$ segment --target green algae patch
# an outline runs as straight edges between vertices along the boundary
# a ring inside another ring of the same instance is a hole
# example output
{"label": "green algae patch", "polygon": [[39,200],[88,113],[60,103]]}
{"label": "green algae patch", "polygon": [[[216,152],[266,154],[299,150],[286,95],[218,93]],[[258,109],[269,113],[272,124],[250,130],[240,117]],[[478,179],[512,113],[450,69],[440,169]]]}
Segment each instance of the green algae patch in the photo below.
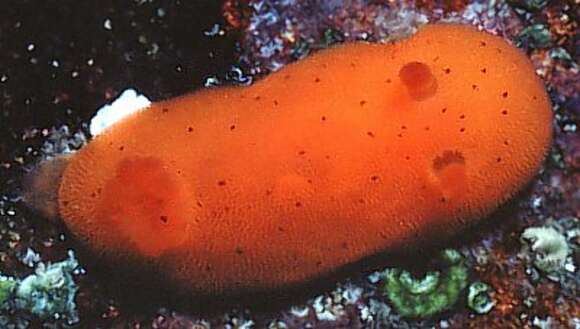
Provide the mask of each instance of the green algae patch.
{"label": "green algae patch", "polygon": [[392,305],[401,316],[411,318],[422,318],[429,317],[450,309],[457,301],[462,291],[467,285],[467,269],[463,262],[463,258],[456,250],[446,249],[441,254],[440,258],[447,267],[440,271],[432,271],[428,272],[421,278],[417,278],[407,271],[395,268],[387,271],[383,287],[384,292]]}
{"label": "green algae patch", "polygon": [[14,290],[17,284],[17,282],[13,279],[8,277],[0,276],[0,305],[1,305],[5,302],[11,297]]}

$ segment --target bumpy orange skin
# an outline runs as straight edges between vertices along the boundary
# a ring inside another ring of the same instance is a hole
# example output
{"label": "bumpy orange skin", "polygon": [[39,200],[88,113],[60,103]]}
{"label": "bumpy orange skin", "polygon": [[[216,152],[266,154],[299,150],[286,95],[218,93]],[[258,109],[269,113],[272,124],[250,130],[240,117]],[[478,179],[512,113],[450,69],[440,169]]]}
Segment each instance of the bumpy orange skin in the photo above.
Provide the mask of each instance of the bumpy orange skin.
{"label": "bumpy orange skin", "polygon": [[425,26],[414,37],[392,44],[349,44],[322,51],[269,76],[249,87],[211,89],[155,104],[106,130],[75,155],[64,173],[59,192],[60,212],[70,229],[96,251],[117,259],[130,258],[157,264],[173,283],[194,291],[212,294],[266,289],[304,282],[375,253],[425,240],[446,237],[494,210],[534,176],[551,142],[551,109],[546,93],[525,55],[499,38],[458,24]]}

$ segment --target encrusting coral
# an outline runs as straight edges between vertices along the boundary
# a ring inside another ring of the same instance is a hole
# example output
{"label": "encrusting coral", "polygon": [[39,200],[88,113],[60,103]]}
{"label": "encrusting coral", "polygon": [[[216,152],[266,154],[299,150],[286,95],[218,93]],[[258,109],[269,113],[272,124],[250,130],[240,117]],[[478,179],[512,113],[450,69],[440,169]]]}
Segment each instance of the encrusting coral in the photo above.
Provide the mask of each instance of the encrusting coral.
{"label": "encrusting coral", "polygon": [[478,281],[473,283],[468,287],[467,302],[468,307],[472,310],[479,314],[484,314],[489,312],[494,307],[495,303],[489,294],[492,287],[484,283]]}
{"label": "encrusting coral", "polygon": [[8,306],[13,309],[21,310],[32,314],[42,319],[46,319],[57,316],[65,316],[73,323],[76,318],[76,305],[74,300],[78,289],[73,279],[73,271],[78,268],[78,263],[72,252],[69,252],[69,258],[60,262],[49,264],[39,263],[35,269],[35,273],[28,276],[21,280],[5,277],[0,277],[0,308]]}
{"label": "encrusting coral", "polygon": [[525,244],[526,248],[530,249],[533,255],[533,263],[536,268],[546,273],[555,272],[562,268],[566,260],[568,253],[568,246],[565,237],[552,227],[528,227],[521,235],[521,239]]}

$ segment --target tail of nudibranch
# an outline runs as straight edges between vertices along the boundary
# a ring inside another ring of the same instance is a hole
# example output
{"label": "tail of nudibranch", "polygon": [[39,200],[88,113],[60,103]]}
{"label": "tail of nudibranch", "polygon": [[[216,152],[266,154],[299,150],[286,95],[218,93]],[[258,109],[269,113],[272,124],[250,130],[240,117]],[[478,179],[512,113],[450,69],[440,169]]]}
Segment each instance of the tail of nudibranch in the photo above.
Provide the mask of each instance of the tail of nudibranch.
{"label": "tail of nudibranch", "polygon": [[25,176],[23,183],[23,200],[29,207],[49,219],[53,219],[59,217],[58,200],[58,192],[62,176],[70,157],[68,156],[58,156],[58,157],[44,160],[37,165],[34,169]]}

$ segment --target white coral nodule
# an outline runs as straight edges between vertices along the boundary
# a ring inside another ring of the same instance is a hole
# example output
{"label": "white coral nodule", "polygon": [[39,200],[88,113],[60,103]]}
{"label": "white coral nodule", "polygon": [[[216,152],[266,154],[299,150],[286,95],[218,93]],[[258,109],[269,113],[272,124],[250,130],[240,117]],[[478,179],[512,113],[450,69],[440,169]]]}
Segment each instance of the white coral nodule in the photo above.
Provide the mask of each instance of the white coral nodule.
{"label": "white coral nodule", "polygon": [[521,240],[527,245],[534,255],[533,263],[535,267],[544,272],[547,273],[555,272],[562,268],[568,254],[568,246],[565,237],[553,228],[551,227],[531,227],[526,229],[525,229],[521,236]]}

